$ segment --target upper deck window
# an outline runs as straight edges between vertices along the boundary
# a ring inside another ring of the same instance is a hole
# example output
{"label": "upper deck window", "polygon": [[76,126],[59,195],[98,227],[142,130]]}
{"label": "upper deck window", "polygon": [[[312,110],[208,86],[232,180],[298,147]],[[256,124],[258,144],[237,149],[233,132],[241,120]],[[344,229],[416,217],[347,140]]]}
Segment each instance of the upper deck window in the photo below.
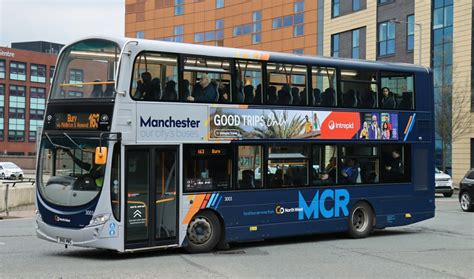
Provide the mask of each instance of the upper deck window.
{"label": "upper deck window", "polygon": [[143,53],[136,58],[135,62],[131,93],[133,99],[149,101],[178,101],[178,85],[177,83],[178,79],[177,56],[168,54],[147,53]]}
{"label": "upper deck window", "polygon": [[187,56],[184,61],[183,83],[186,85],[182,88],[183,94],[183,99],[190,102],[220,103],[237,102],[243,101],[238,94],[231,95],[231,72],[230,61],[225,59]]}
{"label": "upper deck window", "polygon": [[267,104],[290,105],[307,105],[307,96],[306,92],[307,86],[306,82],[307,70],[306,66],[301,65],[269,63],[267,66],[267,70],[269,85],[267,92]]}
{"label": "upper deck window", "polygon": [[[51,99],[66,99],[89,98],[113,98],[115,94],[114,85],[114,80],[120,51],[118,47],[115,43],[109,41],[96,39],[92,39],[79,42],[67,47],[60,58],[58,72],[53,83],[53,87]],[[74,95],[69,93],[74,91]],[[81,91],[81,95],[76,93]]]}
{"label": "upper deck window", "polygon": [[380,105],[380,108],[393,109],[409,110],[413,109],[414,77],[412,73],[388,72],[381,72],[381,89],[379,101]]}

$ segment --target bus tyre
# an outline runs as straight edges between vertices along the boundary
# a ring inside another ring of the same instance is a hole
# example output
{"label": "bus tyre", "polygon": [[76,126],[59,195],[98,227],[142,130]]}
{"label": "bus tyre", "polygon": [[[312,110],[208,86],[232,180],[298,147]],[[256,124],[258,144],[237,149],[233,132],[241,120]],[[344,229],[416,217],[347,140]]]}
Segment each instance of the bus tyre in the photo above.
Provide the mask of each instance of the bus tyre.
{"label": "bus tyre", "polygon": [[348,220],[349,226],[349,235],[353,238],[364,238],[368,236],[372,232],[374,224],[374,214],[372,208],[365,202],[359,202],[351,209]]}
{"label": "bus tyre", "polygon": [[215,214],[209,211],[203,211],[196,214],[190,222],[187,229],[187,236],[188,244],[185,248],[188,252],[193,253],[205,253],[210,251],[214,249],[218,243],[220,238],[221,232],[221,226],[219,220]]}

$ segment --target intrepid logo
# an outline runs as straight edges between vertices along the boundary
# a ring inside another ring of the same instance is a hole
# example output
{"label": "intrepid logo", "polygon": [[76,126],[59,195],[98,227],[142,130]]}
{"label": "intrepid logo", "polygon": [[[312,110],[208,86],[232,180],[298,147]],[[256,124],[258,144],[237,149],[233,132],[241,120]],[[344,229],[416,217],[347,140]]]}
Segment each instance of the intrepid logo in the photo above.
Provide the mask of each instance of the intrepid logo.
{"label": "intrepid logo", "polygon": [[64,218],[58,217],[60,216],[55,215],[54,219],[55,219],[56,222],[64,222],[69,223],[71,222],[70,219]]}
{"label": "intrepid logo", "polygon": [[189,117],[185,119],[177,120],[173,119],[170,115],[168,119],[153,119],[149,117],[145,120],[141,115],[140,118],[140,127],[144,127],[165,128],[199,128],[200,122],[202,121],[198,120],[191,120]]}
{"label": "intrepid logo", "polygon": [[353,129],[354,127],[354,123],[352,122],[348,123],[335,123],[335,127],[339,129],[344,129],[348,130],[349,129]]}

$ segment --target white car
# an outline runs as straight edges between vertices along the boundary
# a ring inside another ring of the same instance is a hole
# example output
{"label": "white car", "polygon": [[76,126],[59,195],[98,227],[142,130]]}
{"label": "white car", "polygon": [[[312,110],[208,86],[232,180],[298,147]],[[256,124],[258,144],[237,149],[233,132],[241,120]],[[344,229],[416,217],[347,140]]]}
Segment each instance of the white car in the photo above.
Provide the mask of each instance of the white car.
{"label": "white car", "polygon": [[22,179],[24,175],[24,173],[22,169],[15,164],[11,162],[0,162],[0,179]]}
{"label": "white car", "polygon": [[446,174],[437,168],[435,168],[435,192],[437,193],[441,193],[446,197],[451,197],[453,194],[453,183],[452,179],[450,175]]}

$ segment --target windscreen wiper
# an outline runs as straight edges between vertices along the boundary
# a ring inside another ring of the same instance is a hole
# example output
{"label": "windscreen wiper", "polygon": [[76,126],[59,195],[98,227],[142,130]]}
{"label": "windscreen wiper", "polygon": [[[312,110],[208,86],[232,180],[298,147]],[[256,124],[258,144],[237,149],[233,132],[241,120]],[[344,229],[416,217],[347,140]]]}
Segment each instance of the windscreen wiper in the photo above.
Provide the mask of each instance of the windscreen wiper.
{"label": "windscreen wiper", "polygon": [[49,142],[56,148],[66,149],[71,150],[72,148],[64,146],[54,143],[46,131],[45,133],[44,133]]}
{"label": "windscreen wiper", "polygon": [[81,151],[91,153],[95,153],[87,150],[86,150],[83,148],[78,144],[65,132],[62,134],[71,141],[74,145],[78,147]]}

